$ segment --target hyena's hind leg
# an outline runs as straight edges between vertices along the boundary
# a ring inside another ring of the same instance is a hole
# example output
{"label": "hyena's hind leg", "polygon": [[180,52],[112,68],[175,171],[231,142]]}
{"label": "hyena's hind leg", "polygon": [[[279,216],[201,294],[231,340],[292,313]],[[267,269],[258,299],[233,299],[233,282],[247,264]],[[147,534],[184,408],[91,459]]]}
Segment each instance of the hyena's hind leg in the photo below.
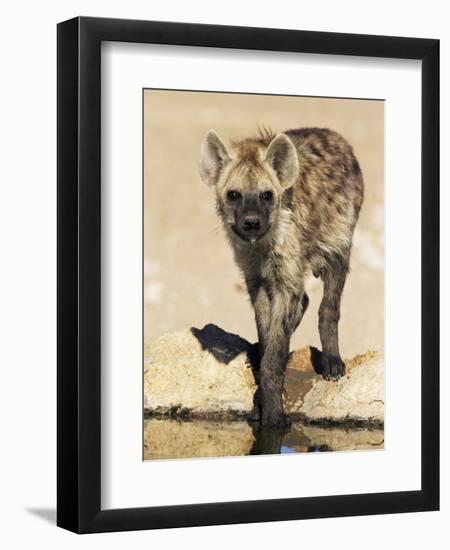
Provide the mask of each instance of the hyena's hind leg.
{"label": "hyena's hind leg", "polygon": [[340,356],[338,336],[338,324],[340,317],[340,312],[341,298],[347,276],[349,263],[348,256],[333,259],[321,272],[321,276],[324,286],[324,291],[319,310],[319,332],[322,345],[321,366],[321,374],[327,380],[337,380],[345,374],[345,365]]}
{"label": "hyena's hind leg", "polygon": [[300,323],[308,307],[309,303],[309,298],[306,292],[301,292],[301,298],[297,301],[293,301],[291,313],[291,331],[292,333],[296,330]]}
{"label": "hyena's hind leg", "polygon": [[268,337],[270,321],[270,317],[271,303],[269,295],[266,289],[262,285],[252,290],[251,293],[251,297],[254,309],[258,336],[260,356],[261,358],[264,354],[266,349]]}

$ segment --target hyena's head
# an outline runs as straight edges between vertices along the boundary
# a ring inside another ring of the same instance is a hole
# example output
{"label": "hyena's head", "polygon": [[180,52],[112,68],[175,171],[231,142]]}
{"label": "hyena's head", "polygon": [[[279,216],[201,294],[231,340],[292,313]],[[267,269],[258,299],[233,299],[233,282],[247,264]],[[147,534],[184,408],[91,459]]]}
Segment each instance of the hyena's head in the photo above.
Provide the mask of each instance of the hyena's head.
{"label": "hyena's head", "polygon": [[209,185],[214,187],[216,192],[217,209],[230,236],[241,241],[253,243],[267,235],[277,223],[282,202],[283,193],[295,183],[299,170],[297,152],[292,142],[286,134],[279,134],[268,142],[261,139],[252,139],[236,142],[229,150],[212,129],[207,133],[201,149],[200,172],[202,179]]}

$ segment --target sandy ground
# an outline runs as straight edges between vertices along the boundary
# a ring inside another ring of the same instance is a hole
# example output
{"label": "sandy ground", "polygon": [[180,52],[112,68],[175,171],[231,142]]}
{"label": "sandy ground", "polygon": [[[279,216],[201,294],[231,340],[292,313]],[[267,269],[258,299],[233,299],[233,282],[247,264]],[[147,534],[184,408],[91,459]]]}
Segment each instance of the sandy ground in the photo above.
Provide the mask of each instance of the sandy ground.
{"label": "sandy ground", "polygon": [[[343,296],[340,327],[341,354],[346,358],[371,349],[383,351],[384,341],[384,104],[380,101],[287,97],[146,90],[144,94],[144,315],[145,340],[149,341],[166,332],[211,323],[252,341],[257,339],[252,310],[239,272],[215,211],[213,191],[205,186],[198,173],[199,148],[207,129],[214,128],[224,141],[255,134],[258,125],[270,127],[276,131],[308,126],[328,127],[341,133],[352,145],[361,165],[365,181],[365,200],[355,234],[350,273]],[[291,343],[292,349],[307,345],[320,346],[317,324],[322,284],[311,276],[306,283],[311,304]]]}

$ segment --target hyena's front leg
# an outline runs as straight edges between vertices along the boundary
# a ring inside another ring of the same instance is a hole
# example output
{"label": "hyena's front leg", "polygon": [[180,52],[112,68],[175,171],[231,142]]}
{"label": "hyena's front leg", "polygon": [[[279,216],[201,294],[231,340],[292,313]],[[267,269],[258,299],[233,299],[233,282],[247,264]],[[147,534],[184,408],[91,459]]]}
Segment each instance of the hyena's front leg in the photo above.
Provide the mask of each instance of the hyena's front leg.
{"label": "hyena's front leg", "polygon": [[[272,313],[271,314],[272,307],[271,300],[266,288],[263,285],[255,289],[252,289],[250,293],[254,309],[258,335],[260,356],[263,357],[267,344],[269,332]],[[286,300],[286,316],[285,323],[287,322],[292,334],[299,325],[309,304],[309,298],[305,291],[301,291],[296,295],[292,296]]]}
{"label": "hyena's front leg", "polygon": [[336,264],[323,272],[322,277],[324,285],[324,292],[321,304],[319,310],[319,330],[322,346],[321,369],[322,376],[327,380],[339,380],[345,373],[345,366],[340,355],[338,337],[338,324],[340,316],[340,311],[341,297],[345,283],[348,269],[348,264],[345,262],[336,262]]}
{"label": "hyena's front leg", "polygon": [[290,296],[275,292],[271,300],[271,307],[269,329],[267,337],[267,344],[261,361],[260,376],[260,396],[263,425],[285,426],[290,422],[283,411],[282,395],[286,365],[288,361],[290,340],[293,330],[293,320],[292,311],[297,309],[302,296],[298,297]]}
{"label": "hyena's front leg", "polygon": [[[256,286],[247,283],[254,310],[258,336],[258,343],[260,359],[260,363],[264,356],[268,340],[270,322],[271,302],[267,290],[262,285]],[[257,421],[261,420],[261,391],[259,385],[258,386],[254,398],[254,407],[248,416],[248,420],[253,421]]]}

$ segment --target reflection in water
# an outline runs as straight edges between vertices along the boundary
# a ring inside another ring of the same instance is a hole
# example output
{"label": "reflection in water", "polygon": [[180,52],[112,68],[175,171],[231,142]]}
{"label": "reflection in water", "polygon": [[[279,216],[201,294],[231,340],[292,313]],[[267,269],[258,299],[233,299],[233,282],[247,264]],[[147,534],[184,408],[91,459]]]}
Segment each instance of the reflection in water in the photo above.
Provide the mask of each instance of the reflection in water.
{"label": "reflection in water", "polygon": [[224,421],[184,420],[149,418],[144,421],[144,460],[182,458],[210,457],[317,452],[331,451],[384,449],[384,429],[346,429],[339,427],[323,427],[295,422],[287,429],[265,428],[258,424],[250,424],[245,421]]}

